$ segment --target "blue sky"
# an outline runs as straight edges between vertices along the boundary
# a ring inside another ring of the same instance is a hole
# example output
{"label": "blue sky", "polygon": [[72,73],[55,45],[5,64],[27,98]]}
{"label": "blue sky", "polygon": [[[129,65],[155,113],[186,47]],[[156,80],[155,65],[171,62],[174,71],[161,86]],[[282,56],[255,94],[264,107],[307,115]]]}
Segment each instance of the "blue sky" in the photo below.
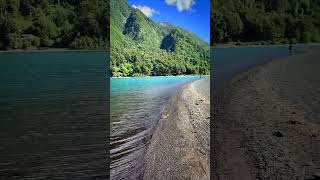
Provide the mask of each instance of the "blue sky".
{"label": "blue sky", "polygon": [[132,6],[141,10],[142,10],[145,15],[157,22],[169,22],[169,23],[183,28],[194,33],[200,38],[209,43],[210,41],[210,0],[128,0],[128,3]]}

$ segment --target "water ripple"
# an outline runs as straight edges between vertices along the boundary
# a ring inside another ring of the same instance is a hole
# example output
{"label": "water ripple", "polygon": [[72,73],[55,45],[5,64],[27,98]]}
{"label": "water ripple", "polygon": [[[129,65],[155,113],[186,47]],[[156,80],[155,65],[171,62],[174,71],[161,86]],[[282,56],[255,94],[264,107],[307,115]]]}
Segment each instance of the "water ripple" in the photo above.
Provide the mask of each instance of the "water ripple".
{"label": "water ripple", "polygon": [[174,78],[164,77],[155,77],[153,78],[138,78],[116,79],[111,79],[111,104],[110,108],[111,122],[111,133],[110,142],[111,148],[110,152],[111,156],[111,164],[110,168],[111,174],[111,179],[115,180],[126,179],[141,179],[144,171],[144,158],[147,148],[150,139],[165,105],[169,102],[170,98],[175,94],[176,90],[185,84],[199,77],[178,77]]}

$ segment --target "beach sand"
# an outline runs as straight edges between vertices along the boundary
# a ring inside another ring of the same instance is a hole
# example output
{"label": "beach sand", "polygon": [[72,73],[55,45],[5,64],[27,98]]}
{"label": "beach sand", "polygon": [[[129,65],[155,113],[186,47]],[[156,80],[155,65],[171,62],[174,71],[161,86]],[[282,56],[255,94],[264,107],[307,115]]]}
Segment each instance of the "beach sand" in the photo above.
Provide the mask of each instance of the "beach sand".
{"label": "beach sand", "polygon": [[212,141],[213,173],[216,179],[222,180],[226,179],[230,180],[241,179],[320,179],[320,49],[308,51],[302,54],[292,55],[286,58],[275,60],[267,64],[259,66],[237,76],[226,86],[220,94],[214,94],[214,103],[211,107],[213,112],[214,126],[212,130]]}
{"label": "beach sand", "polygon": [[209,179],[210,174],[209,170],[210,132],[210,81],[209,77],[204,79],[195,81],[179,90],[166,107],[159,121],[159,123],[152,138],[146,154],[146,167],[144,175],[144,180],[157,179]]}

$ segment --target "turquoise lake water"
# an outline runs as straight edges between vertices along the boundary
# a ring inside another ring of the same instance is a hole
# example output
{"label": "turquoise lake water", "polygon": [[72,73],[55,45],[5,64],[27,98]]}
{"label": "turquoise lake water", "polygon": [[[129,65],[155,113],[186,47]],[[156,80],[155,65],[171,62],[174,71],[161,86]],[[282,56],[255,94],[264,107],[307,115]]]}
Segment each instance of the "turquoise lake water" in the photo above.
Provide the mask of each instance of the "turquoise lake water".
{"label": "turquoise lake water", "polygon": [[[110,92],[111,97],[110,101],[111,129],[111,175],[112,179],[140,179],[144,168],[144,157],[148,142],[161,113],[164,107],[179,88],[185,84],[200,78],[196,76],[194,77],[173,77],[131,78],[112,78],[110,84],[111,87]],[[219,89],[221,87],[239,73],[261,64],[269,62],[277,58],[285,57],[297,53],[301,53],[304,49],[312,47],[313,45],[295,45],[293,53],[289,54],[287,46],[277,46],[250,48],[246,47],[240,48],[226,48],[212,49],[211,54],[211,65],[213,76],[211,80],[211,87]],[[314,45],[316,48],[319,45]]]}
{"label": "turquoise lake water", "polygon": [[179,89],[184,85],[200,78],[199,76],[187,76],[183,77],[156,77],[134,78],[112,78],[110,81],[110,95],[111,137],[111,179],[139,179],[143,172],[144,164],[144,157],[147,145],[164,107],[175,93]]}
{"label": "turquoise lake water", "polygon": [[59,52],[33,53],[0,53],[0,143],[0,179],[107,179],[106,162],[106,116],[107,118],[105,87],[106,83],[106,58],[104,52]]}

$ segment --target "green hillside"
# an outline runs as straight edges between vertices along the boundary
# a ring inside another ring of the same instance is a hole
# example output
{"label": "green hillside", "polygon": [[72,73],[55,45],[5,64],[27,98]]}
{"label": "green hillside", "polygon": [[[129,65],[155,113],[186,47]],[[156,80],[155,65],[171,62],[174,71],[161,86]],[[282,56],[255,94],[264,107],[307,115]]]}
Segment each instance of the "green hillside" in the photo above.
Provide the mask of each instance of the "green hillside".
{"label": "green hillside", "polygon": [[211,42],[220,43],[235,42],[239,41],[244,42],[255,42],[259,41],[265,44],[269,44],[288,43],[289,41],[298,42],[320,42],[320,0],[211,0],[211,12],[212,16],[211,23],[212,29]]}
{"label": "green hillside", "polygon": [[109,0],[0,0],[0,49],[4,50],[15,49],[46,48],[105,48],[108,43],[107,39],[109,24]]}
{"label": "green hillside", "polygon": [[145,76],[168,75],[199,74],[209,74],[210,70],[209,67],[209,44],[201,40],[193,34],[181,28],[165,23],[156,23],[147,17],[140,11],[129,6],[125,0],[111,0],[111,5],[110,36],[111,76]]}

